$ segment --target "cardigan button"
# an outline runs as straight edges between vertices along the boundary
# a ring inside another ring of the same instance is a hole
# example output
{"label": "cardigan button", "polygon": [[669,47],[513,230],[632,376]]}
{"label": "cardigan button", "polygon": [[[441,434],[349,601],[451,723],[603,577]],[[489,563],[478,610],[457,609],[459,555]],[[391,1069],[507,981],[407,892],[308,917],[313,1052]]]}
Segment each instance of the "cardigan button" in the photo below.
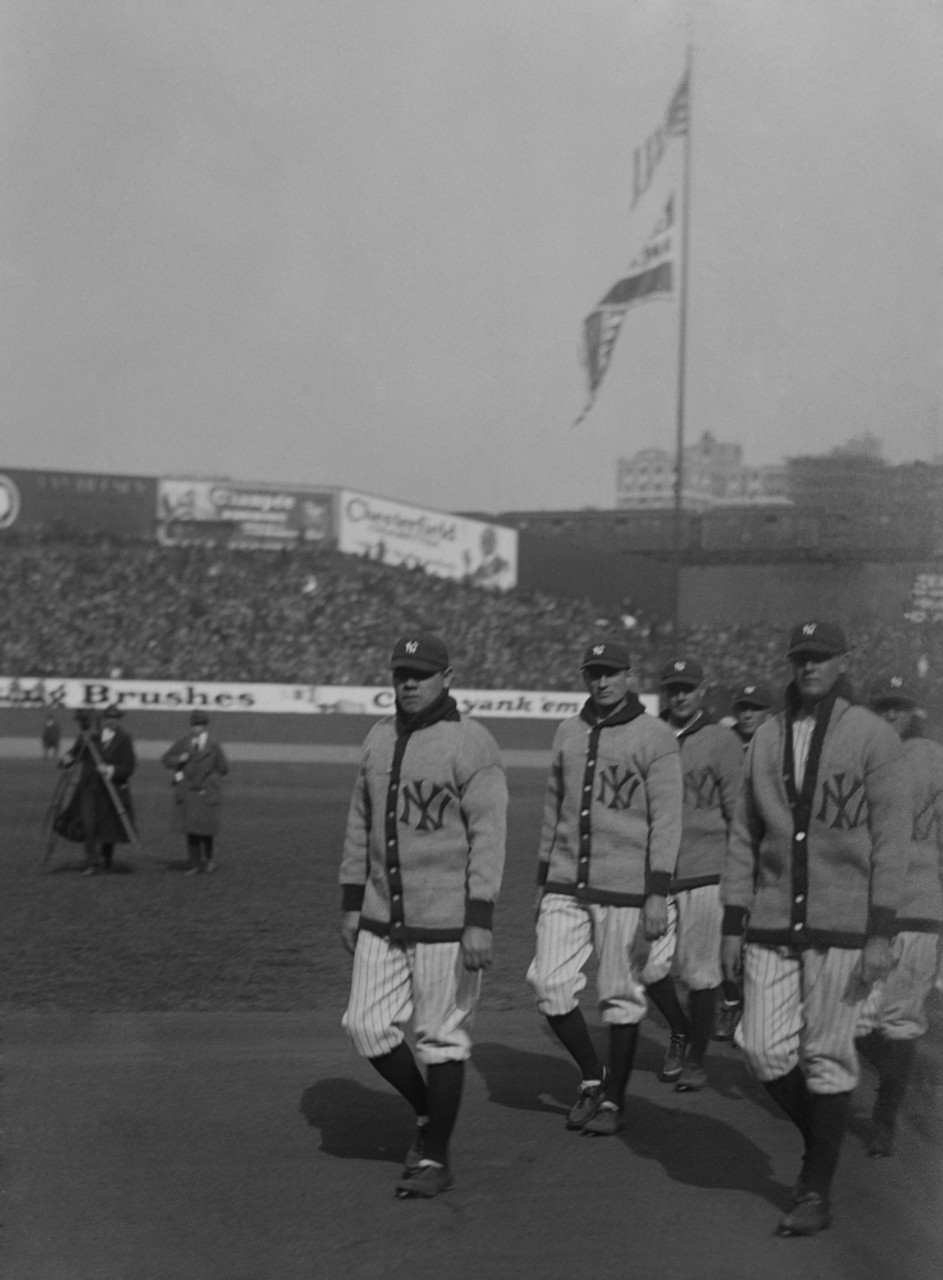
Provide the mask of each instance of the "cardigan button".
{"label": "cardigan button", "polygon": [[795,834],[795,838],[797,842],[805,841],[806,833],[801,831]]}

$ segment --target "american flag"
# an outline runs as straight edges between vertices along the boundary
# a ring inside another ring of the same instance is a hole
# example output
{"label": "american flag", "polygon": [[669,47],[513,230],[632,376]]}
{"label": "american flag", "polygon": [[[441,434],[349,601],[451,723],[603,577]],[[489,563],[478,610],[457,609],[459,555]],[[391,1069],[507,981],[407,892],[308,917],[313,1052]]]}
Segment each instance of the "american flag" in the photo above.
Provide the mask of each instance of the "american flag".
{"label": "american flag", "polygon": [[689,90],[689,78],[687,70],[670,102],[665,119],[665,128],[669,135],[673,137],[683,136],[688,132],[690,103]]}

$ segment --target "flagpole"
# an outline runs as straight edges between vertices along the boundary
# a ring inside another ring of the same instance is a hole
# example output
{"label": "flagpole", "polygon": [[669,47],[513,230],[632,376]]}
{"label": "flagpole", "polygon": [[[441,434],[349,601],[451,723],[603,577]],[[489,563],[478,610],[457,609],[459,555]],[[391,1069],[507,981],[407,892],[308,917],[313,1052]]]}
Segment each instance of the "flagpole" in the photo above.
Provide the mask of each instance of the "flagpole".
{"label": "flagpole", "polygon": [[684,553],[684,511],[683,504],[684,480],[685,400],[686,341],[687,333],[687,288],[688,284],[691,138],[693,113],[692,106],[692,90],[693,68],[692,48],[689,43],[686,55],[687,108],[687,126],[683,133],[681,250],[679,268],[679,330],[678,353],[673,539],[673,569],[674,587],[673,610],[673,635],[676,641],[680,637],[683,551]]}

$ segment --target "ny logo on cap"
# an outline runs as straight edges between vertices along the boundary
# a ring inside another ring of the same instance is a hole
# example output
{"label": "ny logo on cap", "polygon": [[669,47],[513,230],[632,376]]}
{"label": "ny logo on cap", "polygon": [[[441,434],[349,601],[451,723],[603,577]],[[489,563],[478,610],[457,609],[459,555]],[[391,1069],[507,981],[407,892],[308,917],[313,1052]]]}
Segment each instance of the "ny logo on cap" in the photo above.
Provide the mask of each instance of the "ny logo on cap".
{"label": "ny logo on cap", "polygon": [[892,688],[901,688],[904,682],[902,677],[898,676],[892,676],[890,680],[890,684]]}
{"label": "ny logo on cap", "polygon": [[418,641],[407,641],[404,646],[407,653],[410,654],[414,654],[419,649]]}
{"label": "ny logo on cap", "polygon": [[602,656],[605,652],[605,645],[600,644],[593,647],[592,653],[596,656]]}
{"label": "ny logo on cap", "polygon": [[802,626],[802,634],[805,636],[813,636],[816,631],[816,623],[807,623]]}
{"label": "ny logo on cap", "polygon": [[755,692],[756,686],[752,685],[747,685],[744,689],[744,693],[751,694]]}
{"label": "ny logo on cap", "polygon": [[686,670],[686,662],[683,660],[679,660],[674,662],[673,667],[674,671],[679,672]]}

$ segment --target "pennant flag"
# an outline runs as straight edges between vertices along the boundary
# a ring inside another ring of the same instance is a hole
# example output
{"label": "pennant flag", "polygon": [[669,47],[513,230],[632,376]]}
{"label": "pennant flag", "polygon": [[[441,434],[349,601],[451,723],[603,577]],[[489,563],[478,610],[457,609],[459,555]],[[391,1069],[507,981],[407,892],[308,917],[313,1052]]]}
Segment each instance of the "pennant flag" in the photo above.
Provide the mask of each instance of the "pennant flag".
{"label": "pennant flag", "polygon": [[608,368],[613,348],[627,311],[638,302],[671,296],[673,287],[672,233],[674,222],[674,196],[667,201],[662,214],[640,252],[630,264],[629,273],[612,287],[586,319],[583,327],[584,359],[589,387],[589,397],[586,406],[574,422],[575,427],[584,420],[592,407],[599,386]]}

